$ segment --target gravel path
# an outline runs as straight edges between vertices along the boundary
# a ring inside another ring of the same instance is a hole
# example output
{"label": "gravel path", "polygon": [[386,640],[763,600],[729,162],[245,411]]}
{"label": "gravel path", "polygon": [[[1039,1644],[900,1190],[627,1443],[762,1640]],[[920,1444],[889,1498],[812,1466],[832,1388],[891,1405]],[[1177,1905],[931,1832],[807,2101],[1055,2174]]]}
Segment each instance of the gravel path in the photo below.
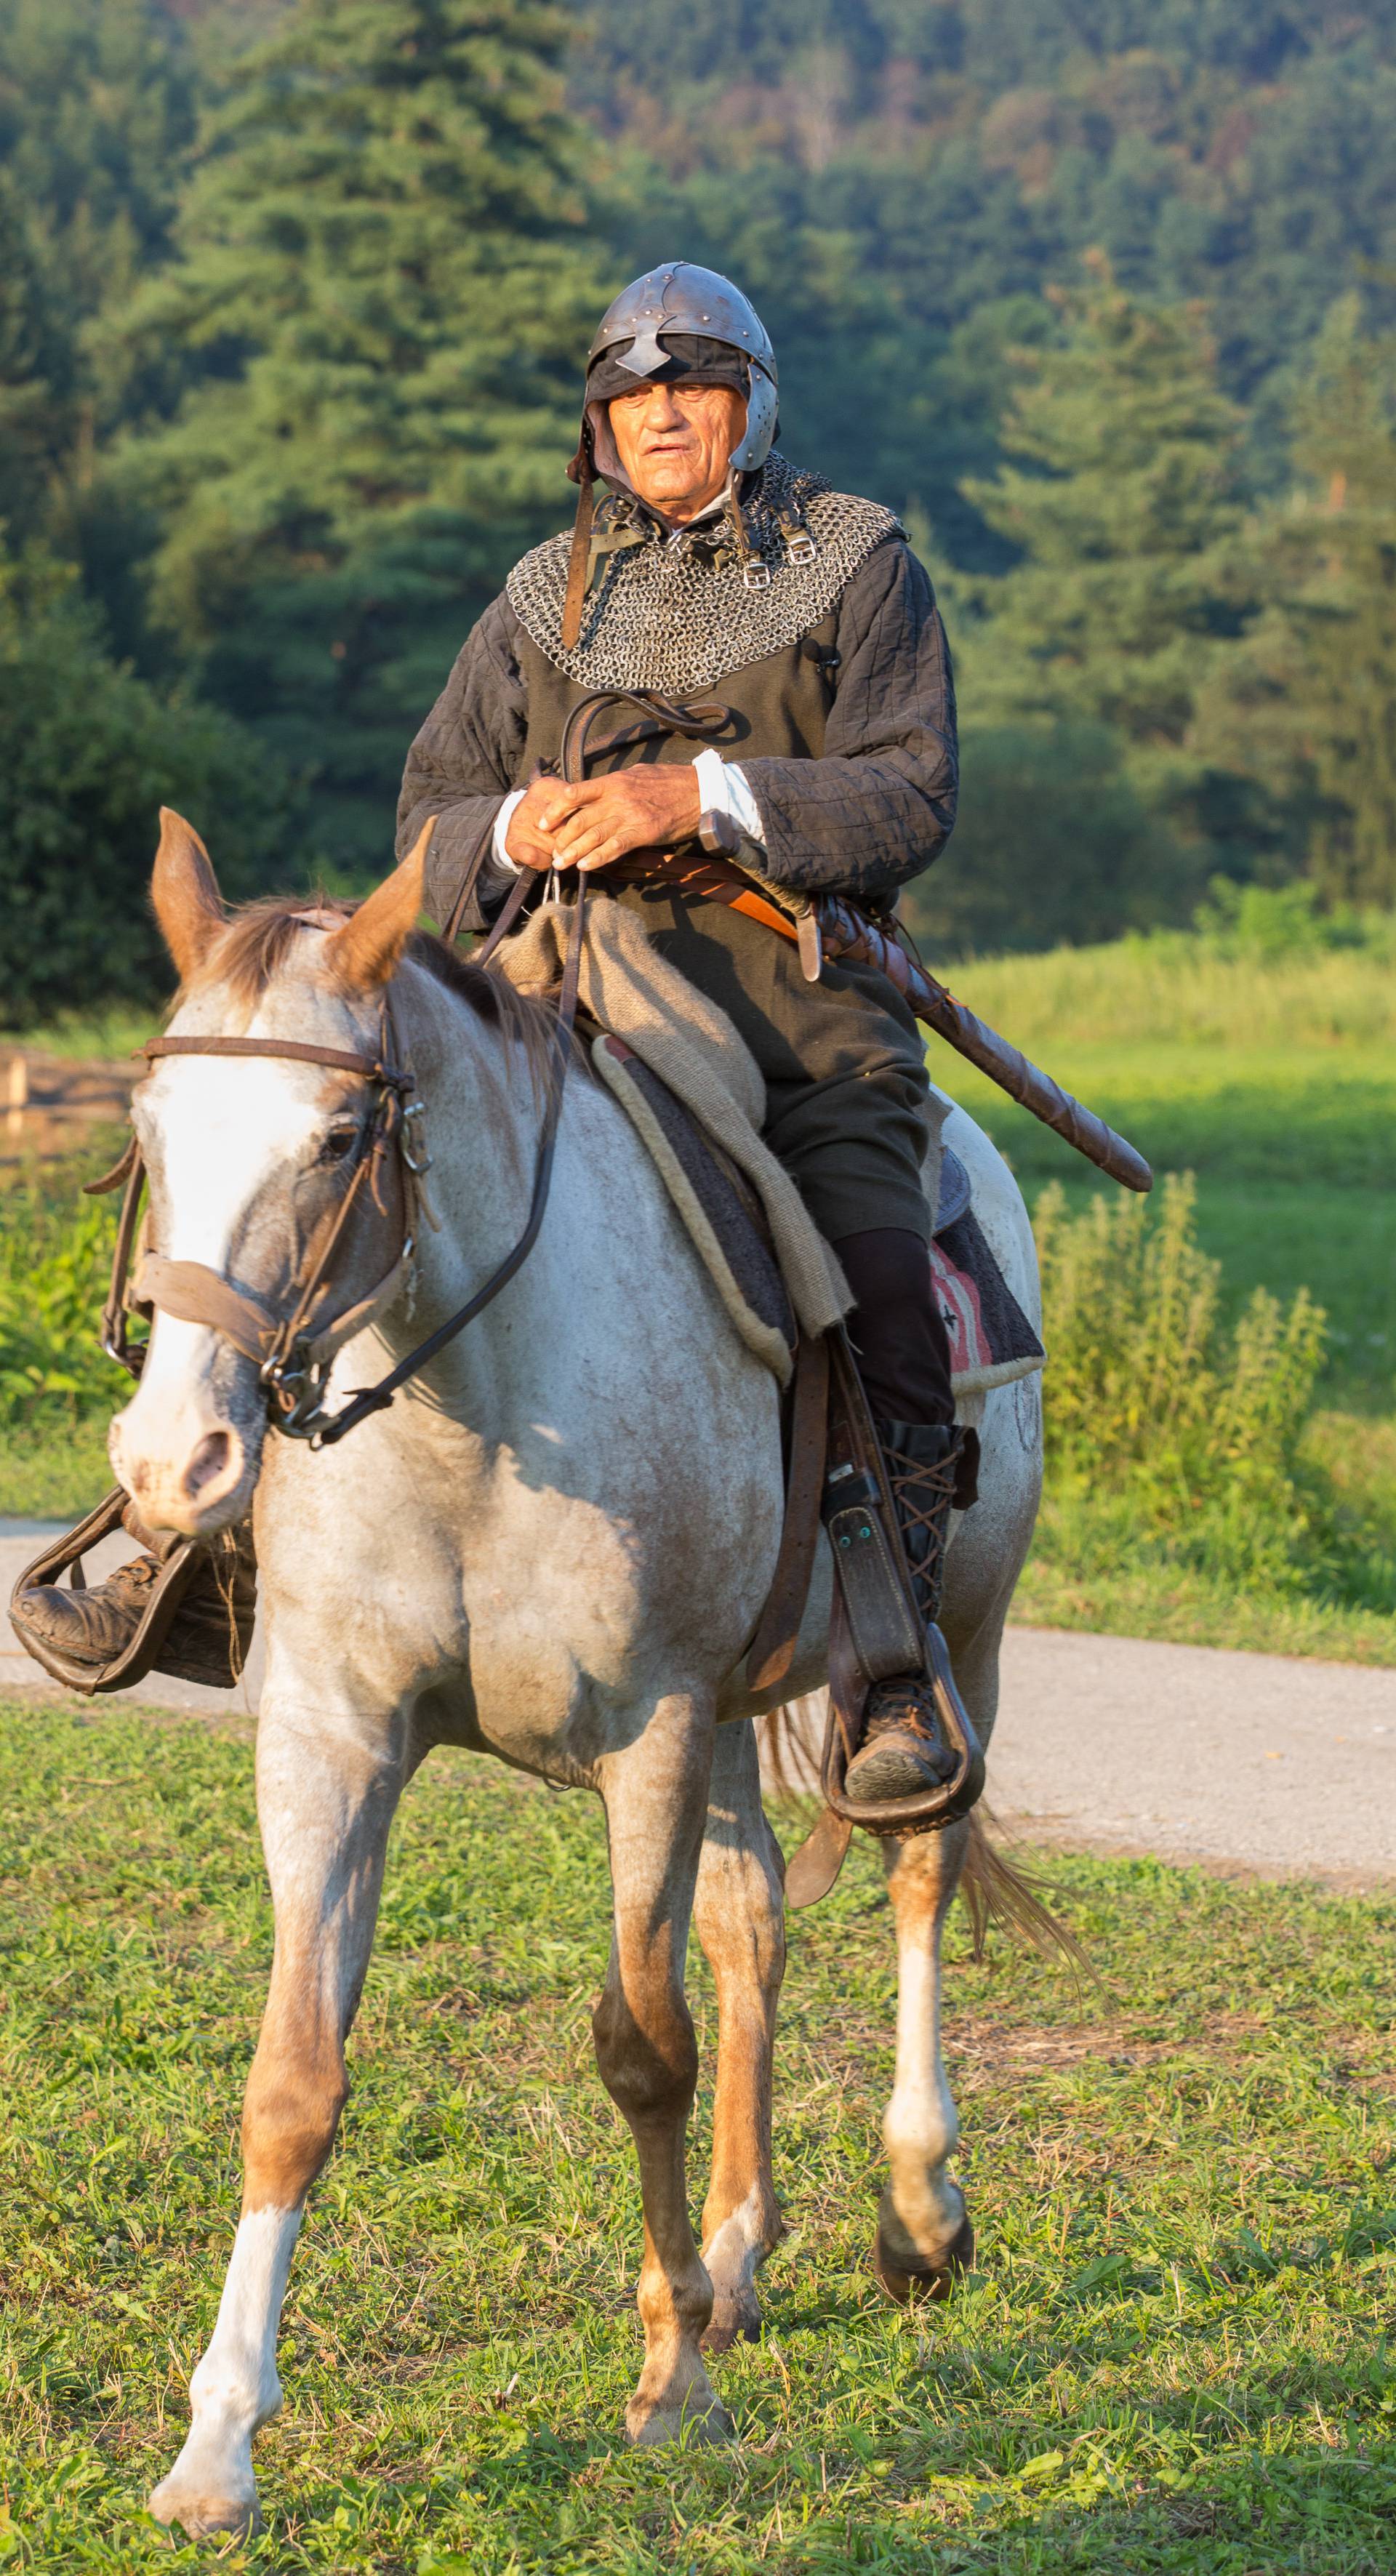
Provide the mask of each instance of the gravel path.
{"label": "gravel path", "polygon": [[[1005,1644],[1003,1702],[990,1765],[989,1800],[1000,1820],[1067,1845],[1240,1867],[1266,1875],[1302,1874],[1360,1886],[1396,1879],[1396,1671],[1095,1635],[1013,1627]],[[255,1709],[262,1661],[255,1646],[246,1681],[236,1693],[215,1693],[153,1677],[125,1696],[133,1701],[242,1717]],[[0,1600],[42,1542],[43,1527],[0,1520]],[[47,1687],[6,1627],[0,1631],[0,1689]],[[130,1549],[117,1540],[88,1561],[91,1580]]]}

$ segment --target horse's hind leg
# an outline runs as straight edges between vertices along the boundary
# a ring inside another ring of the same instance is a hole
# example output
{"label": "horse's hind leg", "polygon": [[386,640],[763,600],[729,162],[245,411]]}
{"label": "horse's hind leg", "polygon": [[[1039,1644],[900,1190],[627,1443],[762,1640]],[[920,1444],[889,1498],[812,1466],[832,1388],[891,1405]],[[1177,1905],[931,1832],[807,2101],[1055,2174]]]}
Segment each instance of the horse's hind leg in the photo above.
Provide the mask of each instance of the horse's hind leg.
{"label": "horse's hind leg", "polygon": [[641,2379],[626,2411],[626,2430],[635,2441],[655,2443],[688,2434],[725,2435],[731,2428],[707,2377],[698,2344],[712,2313],[712,2289],[693,2238],[686,2198],[685,2133],[696,2082],[698,2050],[684,1992],[685,1953],[708,1796],[713,1719],[690,1694],[661,1698],[628,1747],[605,1757],[599,1768],[608,1825],[614,1900],[613,1939],[607,1981],[592,2021],[599,2069],[636,2142],[643,2200],[645,2247],[637,2294],[646,2347]]}
{"label": "horse's hind leg", "polygon": [[714,2288],[713,2314],[703,2342],[708,2349],[722,2351],[741,2334],[754,2339],[761,2329],[754,2275],[782,2232],[771,2164],[772,2066],[776,2012],[784,1965],[783,1872],[780,1854],[763,1812],[754,1727],[747,1720],[718,1728],[706,1826],[695,1896],[695,1924],[718,1987],[719,2028],[712,2175],[703,2215],[703,2258]]}
{"label": "horse's hind leg", "polygon": [[270,1990],[245,2097],[243,2208],[212,2341],[191,2378],[192,2427],[174,2468],[150,2498],[157,2519],[182,2524],[192,2535],[259,2527],[260,2519],[251,2453],[252,2436],[281,2406],[275,2347],[290,2261],[307,2192],[329,2153],[348,2089],[342,2047],[356,2008],[372,1945],[388,1831],[402,1782],[402,1766],[347,1725],[337,1731],[273,1716],[264,1699],[258,1739],[258,1811],[275,1909],[275,1948]]}

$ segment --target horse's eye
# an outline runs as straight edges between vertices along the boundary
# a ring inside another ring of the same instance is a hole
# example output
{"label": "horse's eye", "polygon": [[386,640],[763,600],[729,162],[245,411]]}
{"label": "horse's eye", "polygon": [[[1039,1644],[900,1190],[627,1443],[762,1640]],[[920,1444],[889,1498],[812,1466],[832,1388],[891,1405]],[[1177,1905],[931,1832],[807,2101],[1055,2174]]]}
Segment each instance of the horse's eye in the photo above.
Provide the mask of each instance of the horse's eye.
{"label": "horse's eye", "polygon": [[352,1153],[358,1141],[359,1131],[356,1125],[349,1124],[332,1128],[324,1139],[317,1159],[322,1164],[332,1165],[343,1161]]}

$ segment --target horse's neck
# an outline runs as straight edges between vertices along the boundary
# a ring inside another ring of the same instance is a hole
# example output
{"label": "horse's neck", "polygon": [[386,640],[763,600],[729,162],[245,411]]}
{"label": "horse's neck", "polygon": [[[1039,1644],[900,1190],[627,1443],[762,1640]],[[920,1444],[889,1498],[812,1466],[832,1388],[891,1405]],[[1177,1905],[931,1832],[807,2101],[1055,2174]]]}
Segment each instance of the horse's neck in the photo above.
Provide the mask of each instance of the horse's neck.
{"label": "horse's neck", "polygon": [[[466,1300],[510,1249],[526,1225],[545,1103],[526,1048],[505,1012],[498,1023],[487,1022],[465,999],[416,965],[402,969],[392,988],[391,1011],[399,1046],[416,1077],[424,1108],[425,1143],[432,1162],[426,1185],[428,1205],[438,1221],[417,1227],[417,1293],[407,1338],[418,1338]],[[551,1262],[540,1245],[526,1266],[539,1288]]]}

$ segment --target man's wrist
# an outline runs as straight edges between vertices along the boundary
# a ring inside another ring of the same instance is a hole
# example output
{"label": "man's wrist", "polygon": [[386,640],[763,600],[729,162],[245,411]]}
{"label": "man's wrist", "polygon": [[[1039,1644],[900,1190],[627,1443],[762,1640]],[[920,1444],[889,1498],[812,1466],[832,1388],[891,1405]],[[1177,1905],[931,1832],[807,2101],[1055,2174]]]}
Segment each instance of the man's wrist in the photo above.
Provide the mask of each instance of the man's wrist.
{"label": "man's wrist", "polygon": [[519,864],[508,854],[507,837],[514,813],[527,792],[526,787],[513,791],[504,798],[496,816],[493,831],[492,853],[495,862],[512,876],[520,874]]}

